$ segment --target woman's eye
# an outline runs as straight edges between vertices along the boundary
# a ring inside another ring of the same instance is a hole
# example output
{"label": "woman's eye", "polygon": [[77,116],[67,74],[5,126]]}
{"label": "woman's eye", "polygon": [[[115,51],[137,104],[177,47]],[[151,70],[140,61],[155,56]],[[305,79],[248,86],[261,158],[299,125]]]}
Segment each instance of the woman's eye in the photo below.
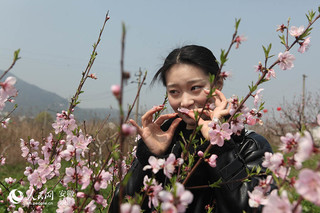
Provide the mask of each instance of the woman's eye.
{"label": "woman's eye", "polygon": [[179,92],[176,90],[169,90],[168,92],[171,94],[177,94]]}
{"label": "woman's eye", "polygon": [[191,90],[198,90],[202,88],[202,86],[193,86],[192,85]]}

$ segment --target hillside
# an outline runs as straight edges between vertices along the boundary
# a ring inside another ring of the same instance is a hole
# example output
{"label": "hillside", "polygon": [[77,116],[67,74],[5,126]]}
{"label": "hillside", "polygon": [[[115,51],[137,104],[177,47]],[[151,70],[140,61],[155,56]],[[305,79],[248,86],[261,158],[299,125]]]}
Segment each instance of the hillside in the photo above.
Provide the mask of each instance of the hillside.
{"label": "hillside", "polygon": [[[14,113],[16,115],[30,117],[34,117],[39,113],[43,111],[48,111],[54,116],[60,111],[68,109],[69,104],[69,100],[66,99],[52,92],[43,89],[35,85],[26,82],[11,73],[1,80],[4,81],[7,76],[14,76],[17,80],[16,85],[15,85],[18,91],[18,96],[14,98],[15,102],[13,103],[7,103],[6,107],[3,112],[9,112],[16,103],[18,106]],[[115,110],[96,108],[98,109],[89,109],[77,108],[75,111],[75,115],[78,120],[103,119],[110,113],[110,119],[115,118],[111,115],[118,115],[117,111]],[[0,71],[0,74],[4,72]]]}

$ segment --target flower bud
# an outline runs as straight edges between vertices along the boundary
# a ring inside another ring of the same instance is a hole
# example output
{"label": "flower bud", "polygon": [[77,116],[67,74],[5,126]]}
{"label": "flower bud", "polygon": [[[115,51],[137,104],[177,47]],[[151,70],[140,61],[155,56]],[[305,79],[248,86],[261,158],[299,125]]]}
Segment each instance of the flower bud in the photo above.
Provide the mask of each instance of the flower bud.
{"label": "flower bud", "polygon": [[120,85],[112,85],[111,88],[111,90],[113,94],[115,97],[119,97],[121,90],[121,89]]}
{"label": "flower bud", "polygon": [[86,194],[83,192],[78,192],[77,195],[77,197],[82,198],[86,197]]}
{"label": "flower bud", "polygon": [[125,136],[134,135],[136,133],[136,129],[135,127],[128,124],[122,124],[122,132]]}
{"label": "flower bud", "polygon": [[197,151],[199,152],[197,153],[200,158],[202,158],[204,155],[205,154],[201,151]]}

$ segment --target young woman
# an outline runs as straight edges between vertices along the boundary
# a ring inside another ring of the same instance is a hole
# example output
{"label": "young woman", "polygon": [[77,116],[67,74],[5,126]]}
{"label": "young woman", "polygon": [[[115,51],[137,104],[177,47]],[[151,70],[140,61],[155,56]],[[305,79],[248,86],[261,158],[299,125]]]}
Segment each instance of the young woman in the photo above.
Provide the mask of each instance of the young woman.
{"label": "young woman", "polygon": [[[167,90],[169,104],[175,113],[160,115],[155,121],[153,118],[155,113],[160,111],[165,107],[161,105],[153,108],[145,113],[141,119],[142,127],[133,120],[129,122],[136,127],[141,138],[139,141],[136,155],[138,160],[134,161],[131,170],[132,174],[124,189],[124,194],[133,196],[136,192],[140,192],[143,185],[143,179],[145,175],[151,176],[151,170],[144,171],[143,167],[148,164],[149,157],[153,156],[165,159],[171,153],[175,154],[176,158],[181,158],[182,149],[180,144],[183,140],[181,134],[187,140],[197,126],[194,111],[201,112],[205,105],[211,87],[209,78],[210,74],[215,76],[215,94],[209,101],[215,105],[213,110],[206,108],[198,123],[202,127],[196,136],[198,143],[195,148],[190,145],[189,152],[193,153],[204,152],[210,143],[208,124],[214,119],[222,119],[229,115],[230,107],[227,100],[221,91],[223,84],[223,80],[218,73],[219,68],[215,57],[210,50],[204,47],[195,45],[189,45],[173,50],[166,58],[163,65],[155,75],[154,80],[160,79]],[[253,132],[249,133],[243,130],[240,135],[232,135],[230,140],[225,142],[223,146],[213,145],[209,153],[218,155],[216,168],[211,167],[208,163],[203,161],[184,187],[201,186],[208,185],[221,179],[223,183],[219,188],[209,188],[191,189],[193,196],[193,201],[187,208],[186,212],[206,212],[206,205],[213,207],[214,211],[220,213],[251,212],[248,202],[248,191],[252,191],[259,182],[259,177],[252,177],[249,182],[238,181],[247,177],[247,170],[261,165],[265,152],[272,152],[270,145],[263,137]],[[160,171],[156,176],[157,181],[164,186],[170,180]],[[148,206],[148,197],[141,208],[151,213],[154,208]],[[181,112],[185,108],[190,112]],[[117,202],[117,196],[115,196],[114,202]],[[201,144],[201,140],[206,142]]]}

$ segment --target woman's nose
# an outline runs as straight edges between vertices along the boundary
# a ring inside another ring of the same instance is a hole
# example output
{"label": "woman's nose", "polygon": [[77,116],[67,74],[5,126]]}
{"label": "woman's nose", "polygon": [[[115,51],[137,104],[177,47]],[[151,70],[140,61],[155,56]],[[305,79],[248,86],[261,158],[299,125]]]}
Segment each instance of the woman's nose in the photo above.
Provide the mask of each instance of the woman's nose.
{"label": "woman's nose", "polygon": [[184,93],[181,98],[181,104],[180,102],[181,107],[186,108],[190,108],[190,105],[191,107],[194,103],[194,100],[192,96],[187,93]]}

